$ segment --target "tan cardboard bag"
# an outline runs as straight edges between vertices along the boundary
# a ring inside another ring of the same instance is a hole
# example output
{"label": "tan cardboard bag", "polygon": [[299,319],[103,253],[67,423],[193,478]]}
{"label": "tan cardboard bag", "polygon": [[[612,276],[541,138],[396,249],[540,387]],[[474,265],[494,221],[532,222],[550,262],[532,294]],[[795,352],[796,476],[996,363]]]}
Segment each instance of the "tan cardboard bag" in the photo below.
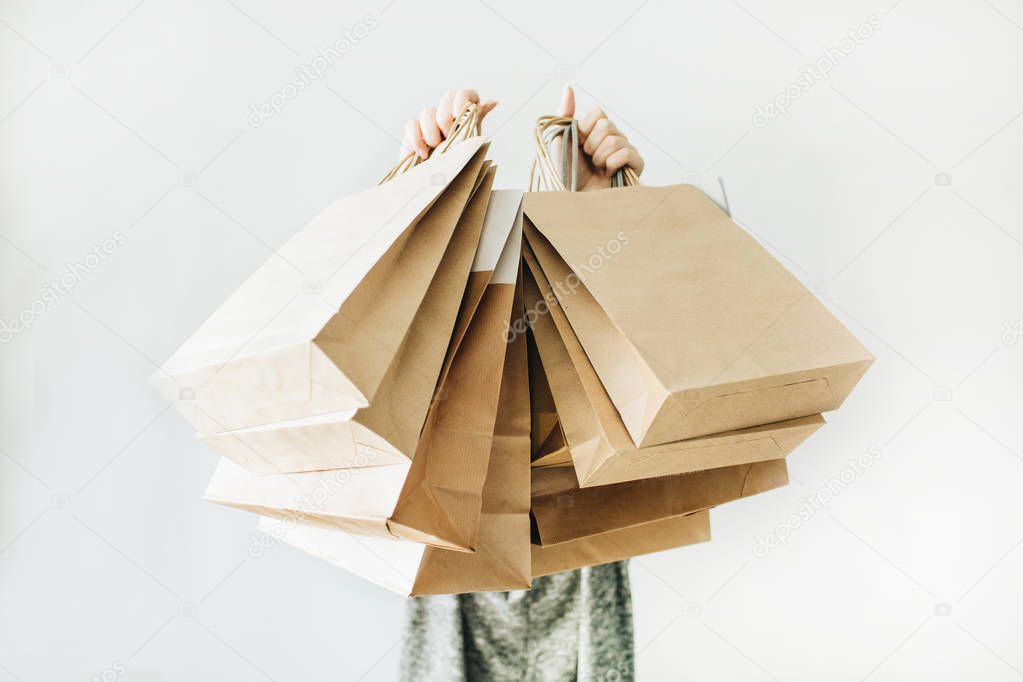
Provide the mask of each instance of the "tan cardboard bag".
{"label": "tan cardboard bag", "polygon": [[[402,344],[370,405],[359,409],[219,433],[198,436],[212,448],[257,474],[306,471],[401,462],[413,456],[442,367],[468,281],[472,281],[464,306],[471,306],[464,318],[468,320],[496,264],[500,249],[507,237],[517,207],[489,206],[495,169],[486,161],[477,186],[460,218],[448,247]],[[499,246],[478,250],[482,231],[489,242],[497,241]]]}
{"label": "tan cardboard bag", "polygon": [[542,545],[552,545],[668,518],[681,516],[787,485],[788,478],[785,460],[772,460],[590,488],[578,488],[572,469],[563,467],[534,468],[532,472],[531,509],[536,531],[535,542]]}
{"label": "tan cardboard bag", "polygon": [[582,487],[599,486],[633,480],[659,477],[732,465],[783,458],[823,425],[824,420],[818,415],[704,436],[666,444],[639,448],[634,445],[621,419],[594,370],[528,245],[524,250],[524,278],[527,307],[545,378],[553,396],[558,422],[544,443],[550,454],[544,454],[533,464],[545,466],[572,464]]}
{"label": "tan cardboard bag", "polygon": [[531,331],[526,334],[529,352],[529,373],[531,404],[531,450],[532,466],[570,465],[572,461],[564,436],[551,391],[533,333]]}
{"label": "tan cardboard bag", "polygon": [[524,198],[526,236],[587,355],[636,446],[649,446],[836,410],[872,362],[874,357],[778,261],[695,187],[680,185],[667,187],[626,187],[590,192],[532,192]]}
{"label": "tan cardboard bag", "polygon": [[[531,583],[530,535],[529,399],[525,339],[520,337],[510,343],[507,351],[500,400],[482,502],[482,509],[474,554],[435,549],[427,550],[424,563],[417,576],[417,589],[419,594],[431,594],[518,589],[529,588]],[[516,312],[522,308],[521,289],[516,298]]]}
{"label": "tan cardboard bag", "polygon": [[370,405],[401,347],[480,174],[487,144],[480,138],[470,138],[379,186],[337,201],[291,238],[229,297],[153,377],[154,383],[178,404],[200,433],[208,434],[358,409]]}
{"label": "tan cardboard bag", "polygon": [[[497,416],[484,489],[479,529],[474,553],[446,550],[379,534],[374,537],[360,535],[357,527],[336,527],[306,519],[261,519],[260,528],[271,537],[296,547],[368,579],[390,590],[409,596],[529,588],[531,581],[531,556],[529,538],[529,402],[524,339],[520,337],[511,344],[506,355]],[[362,476],[374,469],[354,470],[352,476]]]}
{"label": "tan cardboard bag", "polygon": [[641,555],[708,541],[710,537],[709,511],[705,510],[684,516],[664,519],[550,546],[532,545],[532,573],[534,578],[555,573],[622,560]]}
{"label": "tan cardboard bag", "polygon": [[514,222],[495,269],[454,360],[442,370],[440,390],[425,426],[398,504],[392,517],[392,526],[406,526],[406,534],[424,526],[423,519],[432,519],[428,525],[440,535],[423,534],[419,541],[441,545],[445,541],[455,546],[471,548],[478,528],[481,492],[486,476],[488,459],[477,454],[489,452],[493,437],[505,357],[509,347],[505,333],[511,321],[517,290],[521,307],[521,287],[517,286],[520,271],[521,233],[521,192],[503,190],[497,202],[515,207]]}
{"label": "tan cardboard bag", "polygon": [[440,383],[412,461],[351,469],[256,476],[226,459],[219,463],[205,496],[212,501],[284,519],[297,517],[307,522],[383,538],[395,537],[462,551],[474,550],[482,506],[482,497],[497,416],[507,345],[502,334],[512,314],[521,248],[520,193],[508,193],[491,203],[496,207],[511,205],[500,211],[512,225],[496,231],[505,237],[503,245],[490,234],[480,241],[479,264],[493,262],[493,252],[499,253],[489,281],[474,305],[464,306],[442,369]]}

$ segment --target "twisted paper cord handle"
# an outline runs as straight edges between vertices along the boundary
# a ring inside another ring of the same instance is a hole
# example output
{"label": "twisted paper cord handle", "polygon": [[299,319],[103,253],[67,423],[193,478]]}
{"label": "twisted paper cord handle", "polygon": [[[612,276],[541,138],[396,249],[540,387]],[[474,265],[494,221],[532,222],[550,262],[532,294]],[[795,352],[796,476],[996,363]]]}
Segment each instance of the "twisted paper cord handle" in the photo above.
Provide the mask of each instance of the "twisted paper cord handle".
{"label": "twisted paper cord handle", "polygon": [[[576,148],[578,144],[578,123],[575,119],[559,116],[548,115],[538,118],[534,133],[534,139],[536,147],[536,156],[530,174],[529,191],[578,191],[576,160],[577,160]],[[639,179],[633,168],[627,166],[616,172],[612,177],[612,187],[639,186]],[[560,159],[554,159],[554,143],[558,138],[562,138]]]}
{"label": "twisted paper cord handle", "polygon": [[[482,122],[479,116],[479,108],[477,104],[472,102],[467,102],[462,111],[452,124],[444,141],[430,153],[442,153],[450,148],[455,142],[481,135],[482,129]],[[380,180],[381,184],[422,163],[425,159],[421,157],[414,151],[410,151]]]}

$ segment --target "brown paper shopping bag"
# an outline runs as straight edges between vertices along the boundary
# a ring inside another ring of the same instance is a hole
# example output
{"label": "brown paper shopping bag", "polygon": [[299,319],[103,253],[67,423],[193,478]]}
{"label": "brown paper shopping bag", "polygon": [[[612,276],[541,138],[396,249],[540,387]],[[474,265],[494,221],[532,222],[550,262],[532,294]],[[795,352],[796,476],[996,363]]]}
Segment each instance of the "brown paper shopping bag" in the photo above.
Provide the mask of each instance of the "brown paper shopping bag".
{"label": "brown paper shopping bag", "polygon": [[771,460],[675,475],[589,488],[579,488],[571,468],[562,467],[534,468],[532,472],[531,509],[536,531],[534,541],[542,545],[552,545],[668,518],[677,517],[784,486],[789,482],[785,460]]}
{"label": "brown paper shopping bag", "polygon": [[[431,594],[518,589],[528,588],[531,583],[530,535],[529,398],[525,339],[520,337],[511,341],[507,350],[500,399],[482,501],[482,511],[473,554],[429,548],[417,577],[416,588],[418,594]],[[521,294],[516,297],[516,311],[521,310]]]}
{"label": "brown paper shopping bag", "polygon": [[588,192],[532,192],[524,198],[526,237],[595,370],[636,446],[647,446],[811,415],[838,408],[874,359],[799,281],[697,188],[683,185],[658,188],[635,186]]}
{"label": "brown paper shopping bag", "polygon": [[529,331],[526,335],[528,346],[530,394],[531,400],[531,454],[533,466],[566,465],[572,462],[571,456],[566,443],[551,390],[533,334]]}
{"label": "brown paper shopping bag", "polygon": [[[510,344],[505,360],[499,404],[484,487],[479,527],[474,553],[460,552],[402,540],[385,533],[362,534],[369,529],[295,518],[261,518],[260,528],[273,539],[289,544],[337,565],[395,592],[410,596],[529,588],[531,580],[531,552],[529,540],[529,414],[524,339],[520,338]],[[374,469],[352,470],[352,476],[362,476]],[[362,500],[365,509],[372,503]]]}
{"label": "brown paper shopping bag", "polygon": [[[489,211],[495,167],[490,167],[483,173],[458,222],[452,238],[406,335],[370,405],[354,410],[199,436],[209,446],[255,473],[293,472],[401,462],[413,455],[439,376],[460,308],[472,305],[465,318],[469,320],[480,293],[473,290],[485,287],[496,263],[500,247],[479,249],[482,232],[488,242],[505,241],[511,222],[508,209]],[[470,295],[463,301],[468,281]]]}
{"label": "brown paper shopping bag", "polygon": [[219,465],[207,491],[207,498],[220,503],[286,519],[297,516],[308,522],[384,538],[394,537],[464,551],[473,550],[479,528],[483,491],[494,436],[507,349],[504,334],[513,310],[521,244],[520,193],[495,193],[494,210],[511,224],[480,240],[477,262],[481,268],[497,259],[485,288],[469,295],[478,303],[464,306],[442,369],[440,383],[413,458],[399,463],[350,469],[257,476],[224,459]]}
{"label": "brown paper shopping bag", "polygon": [[684,516],[664,519],[550,546],[532,545],[532,575],[537,577],[575,569],[618,561],[646,554],[708,541],[710,537],[709,511],[705,510]]}
{"label": "brown paper shopping bag", "polygon": [[488,452],[493,437],[505,357],[509,346],[505,332],[510,325],[517,290],[521,307],[521,288],[517,286],[520,272],[521,232],[520,192],[506,190],[496,193],[496,204],[515,208],[510,217],[514,222],[489,282],[477,306],[460,348],[442,371],[440,388],[421,436],[404,489],[392,519],[393,526],[405,526],[406,533],[412,534],[430,518],[429,527],[440,536],[423,533],[421,541],[433,544],[451,543],[455,546],[472,547],[478,524],[482,489],[486,476],[488,459],[478,454]]}
{"label": "brown paper shopping bag", "polygon": [[533,463],[548,466],[573,465],[580,484],[584,487],[657,477],[746,463],[784,458],[825,423],[820,415],[816,415],[642,448],[634,445],[620,417],[586,355],[530,249],[524,247],[524,280],[528,313],[546,385],[551,389],[557,421],[546,441],[550,453]]}
{"label": "brown paper shopping bag", "polygon": [[154,382],[177,401],[200,433],[214,433],[368,407],[383,382],[430,285],[483,166],[486,144],[479,136],[462,141],[373,189],[336,201],[288,241],[229,297],[154,376]]}

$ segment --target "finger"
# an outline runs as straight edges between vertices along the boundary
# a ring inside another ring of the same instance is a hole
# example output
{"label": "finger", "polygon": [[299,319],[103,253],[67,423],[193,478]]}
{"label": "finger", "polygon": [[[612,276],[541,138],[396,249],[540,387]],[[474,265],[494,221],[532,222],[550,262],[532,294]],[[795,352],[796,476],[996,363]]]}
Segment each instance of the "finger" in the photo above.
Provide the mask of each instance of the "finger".
{"label": "finger", "polygon": [[453,117],[459,116],[464,108],[467,102],[479,103],[479,95],[475,90],[468,89],[458,91],[454,96],[452,110]]}
{"label": "finger", "polygon": [[593,156],[598,147],[602,144],[608,136],[621,135],[617,128],[610,120],[605,117],[596,121],[586,138],[583,145],[583,149],[586,154]]}
{"label": "finger", "polygon": [[429,148],[423,139],[418,120],[411,119],[407,122],[405,128],[403,143],[406,153],[410,151],[415,152],[419,157],[426,158],[429,154]]}
{"label": "finger", "polygon": [[479,111],[479,115],[480,121],[487,114],[494,109],[498,105],[498,101],[488,101],[480,104]]}
{"label": "finger", "polygon": [[421,131],[422,137],[429,147],[434,148],[440,144],[443,138],[441,131],[436,122],[436,108],[429,107],[422,110],[419,117],[419,127]]}
{"label": "finger", "polygon": [[575,98],[573,88],[568,84],[566,84],[563,90],[562,99],[561,103],[557,111],[557,115],[570,118],[574,117],[575,109]]}
{"label": "finger", "polygon": [[601,108],[596,108],[588,113],[579,120],[578,128],[581,140],[585,140],[592,132],[595,126],[599,120],[608,118]]}
{"label": "finger", "polygon": [[645,164],[642,158],[635,147],[629,145],[624,148],[617,150],[608,157],[606,161],[605,172],[609,177],[619,170],[627,166],[633,169],[637,175],[641,174]]}
{"label": "finger", "polygon": [[603,141],[599,144],[592,155],[592,162],[595,167],[604,168],[609,157],[614,153],[629,146],[627,141],[622,135],[611,135],[605,137]]}
{"label": "finger", "polygon": [[436,122],[443,136],[445,137],[453,122],[451,111],[452,107],[452,102],[454,93],[451,91],[447,91],[441,97],[436,110]]}

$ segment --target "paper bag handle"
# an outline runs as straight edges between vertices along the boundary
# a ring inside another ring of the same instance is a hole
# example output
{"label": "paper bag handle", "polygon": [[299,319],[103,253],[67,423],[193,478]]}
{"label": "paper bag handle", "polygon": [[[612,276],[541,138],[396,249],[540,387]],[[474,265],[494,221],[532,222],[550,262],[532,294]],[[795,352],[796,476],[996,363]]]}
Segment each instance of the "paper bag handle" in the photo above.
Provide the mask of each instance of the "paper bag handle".
{"label": "paper bag handle", "polygon": [[[482,131],[482,120],[479,114],[479,106],[473,102],[467,102],[458,116],[453,122],[444,141],[429,153],[433,154],[446,152],[455,142],[481,135]],[[410,151],[380,180],[380,185],[426,160],[414,151]]]}
{"label": "paper bag handle", "polygon": [[[534,133],[536,156],[530,175],[530,191],[578,191],[576,166],[578,141],[578,122],[572,118],[560,116],[548,115],[538,118]],[[612,187],[637,186],[640,180],[634,169],[627,166],[615,172],[611,179]],[[561,158],[556,161],[553,157],[554,142],[560,137],[566,138],[561,146]]]}

